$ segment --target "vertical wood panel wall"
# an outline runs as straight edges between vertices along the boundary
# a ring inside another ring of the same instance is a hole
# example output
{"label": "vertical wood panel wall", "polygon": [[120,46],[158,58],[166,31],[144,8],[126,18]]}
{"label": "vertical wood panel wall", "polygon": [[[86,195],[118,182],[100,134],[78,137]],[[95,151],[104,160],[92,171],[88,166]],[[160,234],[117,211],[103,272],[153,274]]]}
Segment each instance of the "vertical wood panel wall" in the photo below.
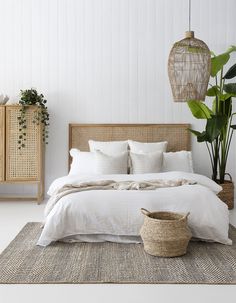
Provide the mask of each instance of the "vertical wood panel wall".
{"label": "vertical wood panel wall", "polygon": [[[174,42],[181,39],[188,28],[188,0],[182,0],[23,0],[0,0],[0,34],[1,38],[0,59],[0,75],[1,91],[10,95],[12,99],[18,100],[18,90],[34,87],[43,92],[48,100],[51,114],[50,139],[46,152],[46,165],[47,187],[54,178],[66,174],[67,170],[68,122],[89,123],[193,123],[196,128],[201,129],[203,122],[193,120],[186,105],[172,102],[171,91],[167,74],[167,61],[170,48]],[[213,51],[222,52],[231,44],[236,44],[236,21],[235,16],[236,0],[192,0],[192,27],[198,37],[204,40]],[[209,174],[209,162],[205,146],[193,142],[195,168],[199,172]],[[233,147],[231,155],[231,166],[229,170],[234,173],[236,149]]]}

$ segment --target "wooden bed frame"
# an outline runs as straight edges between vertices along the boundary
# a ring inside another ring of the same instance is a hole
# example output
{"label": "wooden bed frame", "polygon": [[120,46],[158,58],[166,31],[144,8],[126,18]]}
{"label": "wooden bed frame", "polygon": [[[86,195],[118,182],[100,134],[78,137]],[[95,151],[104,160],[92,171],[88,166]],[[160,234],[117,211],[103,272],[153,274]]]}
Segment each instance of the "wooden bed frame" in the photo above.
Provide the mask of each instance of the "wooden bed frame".
{"label": "wooden bed frame", "polygon": [[[149,142],[168,141],[168,146],[167,151],[191,150],[191,146],[190,133],[188,130],[191,124],[69,124],[69,150],[72,148],[76,148],[82,151],[89,151],[88,139],[89,141],[91,139],[99,141],[120,141],[129,139],[142,142]],[[69,155],[69,166],[71,162],[71,157]]]}

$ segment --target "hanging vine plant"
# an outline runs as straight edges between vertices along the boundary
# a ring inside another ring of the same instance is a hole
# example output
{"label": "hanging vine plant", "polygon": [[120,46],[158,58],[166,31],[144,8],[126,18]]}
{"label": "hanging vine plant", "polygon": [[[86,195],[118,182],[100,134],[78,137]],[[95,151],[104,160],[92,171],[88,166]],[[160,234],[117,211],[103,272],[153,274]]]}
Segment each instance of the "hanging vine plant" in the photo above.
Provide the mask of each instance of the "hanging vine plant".
{"label": "hanging vine plant", "polygon": [[26,144],[27,136],[27,122],[26,117],[27,107],[32,105],[37,107],[34,113],[32,122],[36,124],[37,125],[42,125],[42,139],[45,144],[48,144],[48,138],[49,130],[48,132],[49,122],[49,115],[48,110],[46,105],[47,101],[48,100],[44,99],[44,95],[42,94],[38,94],[37,90],[32,88],[25,90],[21,90],[19,104],[21,105],[20,112],[19,116],[18,117],[19,128],[18,147],[20,149],[25,148]]}

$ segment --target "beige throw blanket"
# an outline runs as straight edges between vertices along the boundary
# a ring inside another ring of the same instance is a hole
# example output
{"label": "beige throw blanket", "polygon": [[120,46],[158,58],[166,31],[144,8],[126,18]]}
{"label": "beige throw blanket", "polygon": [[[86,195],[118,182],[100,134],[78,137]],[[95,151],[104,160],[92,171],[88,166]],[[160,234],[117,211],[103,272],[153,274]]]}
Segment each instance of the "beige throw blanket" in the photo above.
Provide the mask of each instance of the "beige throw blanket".
{"label": "beige throw blanket", "polygon": [[155,190],[159,188],[174,187],[185,185],[193,185],[197,182],[184,179],[175,180],[171,180],[155,179],[157,180],[137,181],[119,181],[119,182],[112,180],[106,180],[94,181],[84,182],[77,184],[68,184],[59,189],[56,194],[51,197],[48,202],[45,209],[45,216],[47,216],[59,200],[63,197],[72,193],[85,191],[92,190]]}

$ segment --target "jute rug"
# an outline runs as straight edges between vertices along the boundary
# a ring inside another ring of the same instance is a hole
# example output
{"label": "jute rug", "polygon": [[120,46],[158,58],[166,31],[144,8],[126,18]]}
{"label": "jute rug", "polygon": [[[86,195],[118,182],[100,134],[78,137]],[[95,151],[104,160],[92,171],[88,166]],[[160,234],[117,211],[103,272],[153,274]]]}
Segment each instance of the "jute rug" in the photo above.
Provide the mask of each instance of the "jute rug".
{"label": "jute rug", "polygon": [[0,256],[0,283],[18,284],[71,283],[142,283],[153,284],[157,283],[206,284],[236,284],[236,228],[230,227],[230,236],[233,241],[233,246],[229,246],[213,243],[195,242],[191,242],[188,248],[188,252],[184,257],[170,258],[161,258],[151,256],[145,253],[141,244],[94,243],[76,243],[70,244],[60,243],[56,243],[45,248],[36,246],[35,244],[40,234],[40,223],[28,223],[5,250]]}

